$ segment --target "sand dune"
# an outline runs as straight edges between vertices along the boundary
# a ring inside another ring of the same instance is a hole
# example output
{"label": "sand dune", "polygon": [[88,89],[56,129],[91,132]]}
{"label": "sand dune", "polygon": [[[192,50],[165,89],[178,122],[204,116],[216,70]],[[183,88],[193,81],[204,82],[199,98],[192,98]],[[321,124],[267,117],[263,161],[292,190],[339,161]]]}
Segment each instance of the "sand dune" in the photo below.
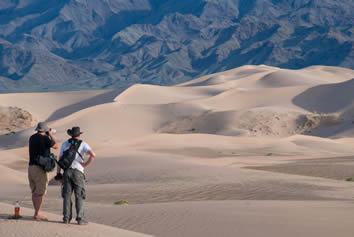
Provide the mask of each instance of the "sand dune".
{"label": "sand dune", "polygon": [[316,66],[311,66],[303,69],[303,71],[311,73],[315,72],[318,73],[324,72],[325,73],[331,73],[328,75],[332,75],[332,78],[341,77],[347,78],[348,79],[353,78],[353,70],[346,68],[337,67],[325,66],[318,65]]}
{"label": "sand dune", "polygon": [[296,111],[274,108],[268,107],[270,108],[265,108],[235,111],[230,111],[214,112],[206,111],[198,115],[190,116],[186,116],[164,125],[158,131],[162,133],[172,133],[176,134],[195,133],[203,133],[233,136],[273,136],[284,137],[296,134],[308,134],[325,123],[328,124],[336,124],[338,119],[337,116],[327,115],[321,115],[302,113]]}
{"label": "sand dune", "polygon": [[142,232],[153,234],[157,236],[246,236],[287,236],[291,237],[304,236],[318,236],[329,237],[334,236],[349,237],[354,229],[351,219],[354,217],[351,209],[354,205],[349,203],[345,204],[340,202],[280,201],[201,201],[197,202],[170,203],[160,204],[151,204],[132,206],[128,206],[113,208],[105,208],[104,211],[99,207],[93,208],[96,211],[89,214],[93,217],[101,218],[103,212],[113,214],[119,212],[117,219],[111,221],[111,225],[117,226],[128,229],[137,229]]}
{"label": "sand dune", "polygon": [[149,85],[134,85],[115,98],[115,102],[116,101],[121,104],[164,104],[180,102],[196,99],[208,97],[218,94],[222,91],[216,88],[199,88],[177,87],[165,87]]}
{"label": "sand dune", "polygon": [[262,65],[257,67],[248,65],[247,66],[243,66],[235,69],[229,70],[224,72],[207,75],[203,77],[187,82],[181,84],[178,86],[204,86],[213,85],[224,84],[230,81],[238,81],[238,80],[247,78],[252,77],[260,77],[264,74],[275,71],[279,70],[278,68]]}
{"label": "sand dune", "polygon": [[[92,91],[16,94],[0,94],[1,107],[15,106],[29,112],[36,121],[45,120],[58,131],[55,135],[59,144],[69,138],[65,131],[73,126],[80,126],[83,132],[82,138],[89,143],[97,154],[97,160],[86,170],[87,184],[87,211],[90,221],[158,236],[315,236],[351,236],[353,231],[350,220],[354,190],[353,178],[354,124],[353,70],[334,67],[315,66],[299,70],[287,70],[262,65],[258,66],[245,66],[228,71],[202,77],[179,85],[168,87],[148,85],[135,85],[126,90]],[[0,137],[0,161],[1,183],[0,202],[11,204],[19,198],[24,207],[32,207],[27,181],[28,139],[34,132],[34,124],[29,128]],[[60,186],[51,180],[43,210],[51,213],[54,221],[45,225],[30,221],[10,221],[5,218],[12,207],[1,203],[0,236],[32,236],[38,233],[36,229],[43,228],[44,233],[56,233],[60,226],[61,205]],[[93,224],[88,229],[71,226],[58,236],[82,235],[89,236],[140,236],[134,233],[126,232],[114,228]],[[128,200],[129,206],[114,206],[116,200]]]}
{"label": "sand dune", "polygon": [[61,111],[58,115],[54,115],[60,110],[68,109],[68,107],[75,107],[70,110],[71,112],[86,108],[87,107],[99,104],[101,104],[113,101],[114,98],[118,92],[113,91],[113,97],[111,91],[82,91],[80,92],[74,92],[30,93],[19,94],[15,93],[11,94],[0,94],[0,100],[2,106],[15,106],[23,109],[30,112],[36,119],[40,121],[47,120],[53,120],[59,117],[70,114],[63,111]]}
{"label": "sand dune", "polygon": [[320,113],[330,113],[341,112],[344,110],[353,110],[353,103],[354,97],[353,93],[354,87],[354,79],[352,79],[341,83],[321,85],[310,88],[302,93],[293,98],[293,103],[309,111],[316,111]]}
{"label": "sand dune", "polygon": [[23,172],[20,172],[7,167],[2,165],[0,165],[0,173],[5,174],[3,178],[0,180],[0,184],[3,185],[11,185],[22,184],[26,184],[28,183],[27,179],[27,175]]}
{"label": "sand dune", "polygon": [[241,90],[236,88],[213,97],[196,101],[190,102],[193,104],[198,104],[209,110],[217,111],[234,110],[243,110],[248,109],[265,107],[272,108],[277,108],[277,110],[294,110],[302,112],[306,112],[307,111],[293,104],[292,103],[293,96],[306,90],[306,88],[300,87],[299,88],[269,89],[270,90],[254,91],[256,90],[249,91]]}
{"label": "sand dune", "polygon": [[73,225],[68,226],[64,226],[61,223],[61,217],[53,214],[48,215],[50,222],[37,222],[33,220],[32,215],[32,210],[25,208],[21,208],[21,214],[23,218],[19,220],[13,220],[7,219],[13,211],[13,206],[8,205],[0,203],[0,207],[2,212],[0,215],[0,235],[3,236],[13,237],[34,236],[50,236],[52,235],[61,237],[76,236],[111,236],[134,237],[139,237],[150,236],[120,229],[93,223],[91,223],[87,226],[82,228],[81,226]]}
{"label": "sand dune", "polygon": [[268,88],[289,87],[303,85],[315,85],[329,83],[341,82],[343,79],[336,78],[331,77],[328,75],[319,77],[316,73],[311,74],[301,71],[280,70],[282,71],[275,71],[277,72],[270,73],[263,77],[259,81],[259,85],[264,88]]}

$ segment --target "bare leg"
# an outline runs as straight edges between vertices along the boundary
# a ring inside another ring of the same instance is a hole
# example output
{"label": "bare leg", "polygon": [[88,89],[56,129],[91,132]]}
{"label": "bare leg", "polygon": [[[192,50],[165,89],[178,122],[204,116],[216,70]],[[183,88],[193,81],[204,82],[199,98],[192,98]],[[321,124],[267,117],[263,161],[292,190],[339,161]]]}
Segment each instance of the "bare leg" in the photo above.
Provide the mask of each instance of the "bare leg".
{"label": "bare leg", "polygon": [[32,196],[33,205],[35,210],[34,217],[37,220],[48,220],[48,218],[40,213],[40,209],[43,201],[43,197],[45,196],[41,195],[40,195],[33,193]]}

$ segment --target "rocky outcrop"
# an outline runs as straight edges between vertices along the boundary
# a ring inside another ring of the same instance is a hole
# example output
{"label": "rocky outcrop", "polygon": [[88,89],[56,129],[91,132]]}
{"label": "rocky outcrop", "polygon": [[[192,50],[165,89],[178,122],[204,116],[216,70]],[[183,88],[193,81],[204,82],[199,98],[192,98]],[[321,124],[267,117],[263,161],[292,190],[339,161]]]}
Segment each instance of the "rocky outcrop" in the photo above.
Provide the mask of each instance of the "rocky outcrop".
{"label": "rocky outcrop", "polygon": [[21,130],[31,127],[33,124],[34,120],[31,114],[28,112],[20,108],[16,107],[0,107],[0,134],[7,134],[9,135]]}

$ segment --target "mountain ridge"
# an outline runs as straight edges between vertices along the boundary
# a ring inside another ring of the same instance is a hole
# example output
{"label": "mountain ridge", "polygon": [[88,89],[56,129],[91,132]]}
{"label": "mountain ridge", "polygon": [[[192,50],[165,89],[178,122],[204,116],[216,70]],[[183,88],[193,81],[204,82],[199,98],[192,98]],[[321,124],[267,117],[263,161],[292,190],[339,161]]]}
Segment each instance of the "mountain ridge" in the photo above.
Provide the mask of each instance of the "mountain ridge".
{"label": "mountain ridge", "polygon": [[199,0],[191,2],[185,0],[176,2],[171,0],[96,0],[61,0],[54,3],[41,0],[4,0],[0,5],[0,92],[81,89],[95,89],[125,87],[138,83],[169,85],[184,82],[208,74],[219,72],[249,64],[257,65],[262,64],[291,69],[297,69],[315,65],[341,66],[354,69],[353,32],[353,17],[354,3],[349,0],[340,1],[318,0],[285,1],[271,0]]}

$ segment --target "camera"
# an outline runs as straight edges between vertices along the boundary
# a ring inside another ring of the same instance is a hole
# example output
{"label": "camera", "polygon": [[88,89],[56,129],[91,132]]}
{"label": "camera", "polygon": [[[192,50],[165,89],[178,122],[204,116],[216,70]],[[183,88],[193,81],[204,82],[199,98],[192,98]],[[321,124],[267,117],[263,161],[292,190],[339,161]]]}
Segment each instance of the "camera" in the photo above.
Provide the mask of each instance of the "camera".
{"label": "camera", "polygon": [[61,173],[57,173],[57,175],[53,178],[57,181],[62,180],[63,179],[63,175]]}
{"label": "camera", "polygon": [[[53,133],[51,134],[55,134],[56,133],[56,129],[50,128],[49,130]],[[49,132],[46,132],[47,135],[49,135]]]}

